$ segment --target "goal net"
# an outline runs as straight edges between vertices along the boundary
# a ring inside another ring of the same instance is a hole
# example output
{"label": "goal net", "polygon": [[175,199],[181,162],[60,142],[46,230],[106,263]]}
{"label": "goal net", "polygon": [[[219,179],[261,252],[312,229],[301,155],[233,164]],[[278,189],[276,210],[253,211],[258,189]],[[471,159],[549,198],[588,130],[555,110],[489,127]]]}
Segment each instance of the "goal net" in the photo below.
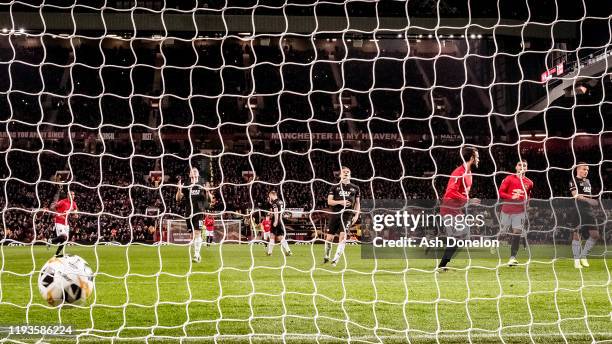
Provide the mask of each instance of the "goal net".
{"label": "goal net", "polygon": [[[6,342],[105,341],[156,342],[438,342],[566,343],[611,341],[610,199],[612,163],[611,13],[605,1],[441,1],[305,1],[51,0],[42,2],[14,1],[0,3],[0,212],[0,334]],[[85,304],[50,307],[37,291],[39,270],[58,248],[56,226],[62,214],[56,204],[72,194],[79,209],[68,215],[69,237],[65,253],[82,257],[93,270],[95,290]],[[446,223],[401,222],[445,213],[475,216],[469,233],[470,241],[499,241],[501,247],[460,247],[441,270],[447,247],[408,247],[408,242],[430,241],[467,234],[448,231]],[[207,212],[214,216],[214,246],[202,241],[199,260],[185,219]],[[531,199],[524,216],[505,216],[502,203]],[[481,201],[450,211],[442,199],[449,189],[456,197]],[[527,193],[525,179],[515,175],[522,160],[533,187]],[[507,176],[519,184],[504,196],[500,190]],[[48,334],[40,326],[70,327],[71,332]],[[475,147],[478,155],[460,153],[467,147]],[[352,184],[340,184],[349,169]],[[346,236],[331,235],[346,226]]]}
{"label": "goal net", "polygon": [[[203,223],[200,223],[200,229],[203,233],[202,235],[206,236],[211,235],[214,243],[242,243],[246,241],[241,229],[243,224],[240,220],[215,220],[212,230],[208,230]],[[182,220],[167,220],[166,225],[166,230],[161,242],[176,244],[189,244],[192,242],[193,234],[188,230],[186,221]]]}

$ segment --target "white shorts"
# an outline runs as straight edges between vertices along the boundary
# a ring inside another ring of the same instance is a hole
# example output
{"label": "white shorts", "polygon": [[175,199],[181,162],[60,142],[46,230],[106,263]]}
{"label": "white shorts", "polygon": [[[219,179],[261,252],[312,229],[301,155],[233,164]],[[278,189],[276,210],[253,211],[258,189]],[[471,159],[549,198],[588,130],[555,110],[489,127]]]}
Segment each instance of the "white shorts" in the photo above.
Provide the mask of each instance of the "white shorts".
{"label": "white shorts", "polygon": [[264,232],[266,231],[262,232],[262,239],[265,240],[269,240],[270,236],[270,232]]}
{"label": "white shorts", "polygon": [[509,231],[511,229],[519,229],[524,232],[526,221],[526,217],[525,212],[514,214],[507,214],[501,211],[500,218],[500,232],[504,233]]}
{"label": "white shorts", "polygon": [[214,237],[214,231],[205,230],[204,233],[205,231],[205,237]]}
{"label": "white shorts", "polygon": [[457,221],[452,225],[448,226],[445,226],[446,234],[450,237],[454,237],[458,239],[469,239],[470,237],[470,226],[469,226],[465,223],[465,219]]}
{"label": "white shorts", "polygon": [[56,234],[57,236],[64,235],[68,237],[69,235],[69,226],[67,225],[56,223],[55,224],[55,228]]}

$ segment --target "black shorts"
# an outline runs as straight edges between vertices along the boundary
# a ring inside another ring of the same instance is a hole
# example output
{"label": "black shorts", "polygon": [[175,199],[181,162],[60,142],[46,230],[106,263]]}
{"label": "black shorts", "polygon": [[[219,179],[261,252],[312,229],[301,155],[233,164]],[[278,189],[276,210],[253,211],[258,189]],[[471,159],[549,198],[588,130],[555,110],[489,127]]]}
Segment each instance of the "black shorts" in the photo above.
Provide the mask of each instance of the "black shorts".
{"label": "black shorts", "polygon": [[202,220],[203,222],[203,215],[201,214],[196,214],[186,219],[187,228],[188,232],[193,232],[194,228],[197,230],[202,230],[203,225]]}
{"label": "black shorts", "polygon": [[337,235],[342,232],[347,232],[352,222],[353,214],[347,213],[342,214],[331,214],[328,230],[328,234]]}
{"label": "black shorts", "polygon": [[285,230],[283,225],[281,224],[276,225],[278,226],[272,226],[270,232],[276,236],[285,236]]}
{"label": "black shorts", "polygon": [[596,227],[597,225],[597,221],[595,216],[592,210],[579,210],[578,212],[578,216],[576,219],[579,226],[584,227],[582,226],[591,227]]}
{"label": "black shorts", "polygon": [[598,229],[597,224],[597,219],[592,211],[580,211],[577,219],[578,221],[578,230],[582,238],[589,238],[589,231]]}

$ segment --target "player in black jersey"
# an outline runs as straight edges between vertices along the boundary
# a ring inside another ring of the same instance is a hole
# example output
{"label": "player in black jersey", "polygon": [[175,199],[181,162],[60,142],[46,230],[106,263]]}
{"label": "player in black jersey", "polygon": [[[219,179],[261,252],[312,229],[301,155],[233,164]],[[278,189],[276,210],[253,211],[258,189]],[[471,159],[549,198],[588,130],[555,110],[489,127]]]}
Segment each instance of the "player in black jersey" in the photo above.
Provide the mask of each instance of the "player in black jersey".
{"label": "player in black jersey", "polygon": [[281,245],[282,250],[286,256],[291,256],[292,253],[286,240],[284,235],[286,235],[282,220],[282,215],[284,211],[284,202],[278,198],[276,191],[269,191],[269,202],[271,207],[270,212],[271,220],[272,222],[271,233],[267,250],[267,254],[269,257],[272,253],[275,241],[279,241]]}
{"label": "player in black jersey", "polygon": [[327,202],[332,208],[333,213],[331,214],[325,244],[325,249],[324,264],[329,261],[333,241],[337,234],[339,237],[339,243],[334,257],[332,261],[332,267],[336,265],[344,250],[345,246],[348,229],[357,221],[360,213],[360,190],[358,186],[350,182],[351,176],[350,168],[342,167],[340,173],[340,184],[332,186],[328,194]]}
{"label": "player in black jersey", "polygon": [[[185,209],[184,214],[186,221],[188,230],[193,233],[193,238],[192,242],[194,251],[193,261],[198,263],[201,261],[200,252],[202,241],[201,231],[203,226],[203,216],[204,212],[208,207],[213,197],[211,192],[207,186],[199,183],[199,172],[197,168],[193,167],[189,171],[190,185],[184,186],[180,177],[178,179],[178,189],[175,197],[177,202],[184,202]],[[183,197],[187,195],[190,197]]]}
{"label": "player in black jersey", "polygon": [[[573,234],[572,249],[574,260],[574,267],[578,269],[582,269],[582,267],[590,267],[587,258],[588,254],[600,237],[594,213],[593,208],[598,206],[599,202],[593,198],[590,182],[588,178],[589,166],[583,162],[577,164],[575,176],[570,182],[570,190],[572,195],[575,199],[578,212],[578,216],[579,224]],[[588,238],[582,248],[581,239]]]}

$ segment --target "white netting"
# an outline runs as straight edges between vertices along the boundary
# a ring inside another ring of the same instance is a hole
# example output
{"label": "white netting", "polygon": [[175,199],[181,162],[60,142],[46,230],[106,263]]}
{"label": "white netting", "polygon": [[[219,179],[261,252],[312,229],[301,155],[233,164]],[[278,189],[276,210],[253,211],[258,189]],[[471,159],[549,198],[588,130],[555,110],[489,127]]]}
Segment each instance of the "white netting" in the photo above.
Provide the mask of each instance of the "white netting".
{"label": "white netting", "polygon": [[[520,251],[520,265],[508,270],[506,252],[485,258],[457,259],[449,265],[458,270],[438,275],[434,259],[361,259],[361,245],[348,245],[337,267],[323,265],[323,234],[329,225],[328,190],[339,181],[337,171],[347,165],[361,191],[364,213],[423,199],[440,199],[453,168],[461,164],[459,148],[470,145],[480,148],[480,169],[474,171],[473,197],[497,200],[499,184],[520,157],[530,162],[528,176],[536,183],[532,197],[548,204],[558,198],[571,199],[568,184],[579,161],[588,163],[594,195],[609,199],[612,137],[610,8],[596,2],[451,1],[74,1],[54,0],[40,3],[16,1],[0,3],[0,138],[3,231],[0,276],[0,322],[4,326],[70,324],[78,342],[98,339],[319,342],[338,341],[365,342],[594,342],[612,339],[610,327],[609,209],[604,201],[599,212],[602,238],[591,256],[591,268],[578,271],[546,244],[569,245],[570,226],[565,214],[535,207],[528,215],[532,232],[526,236],[531,250]],[[95,271],[96,292],[87,306],[51,308],[37,295],[35,282],[41,267],[52,254],[39,244],[54,236],[53,216],[42,211],[68,191],[75,191],[80,215],[71,228],[71,243],[65,251],[84,257]],[[179,177],[188,182],[190,167],[196,167],[216,197],[211,203],[216,245],[202,247],[202,263],[193,262],[184,204],[175,198]],[[268,191],[275,190],[286,206],[282,218],[293,255],[285,257],[277,241],[272,257],[265,256],[259,223],[269,210]],[[371,240],[371,217],[364,216],[347,237],[352,244]],[[495,237],[498,229],[492,207],[481,209],[491,219],[477,235]],[[3,326],[3,340],[21,342],[30,340]],[[393,240],[395,233],[386,229],[381,235]]]}
{"label": "white netting", "polygon": [[[243,241],[241,233],[243,224],[241,220],[216,220],[213,226],[212,233],[213,240],[214,244],[223,241],[239,243]],[[168,220],[166,224],[166,230],[162,239],[162,242],[170,244],[191,244],[192,235],[188,228],[184,220]],[[202,226],[202,230],[206,230],[203,224]],[[201,235],[205,236],[208,234],[204,233]]]}

